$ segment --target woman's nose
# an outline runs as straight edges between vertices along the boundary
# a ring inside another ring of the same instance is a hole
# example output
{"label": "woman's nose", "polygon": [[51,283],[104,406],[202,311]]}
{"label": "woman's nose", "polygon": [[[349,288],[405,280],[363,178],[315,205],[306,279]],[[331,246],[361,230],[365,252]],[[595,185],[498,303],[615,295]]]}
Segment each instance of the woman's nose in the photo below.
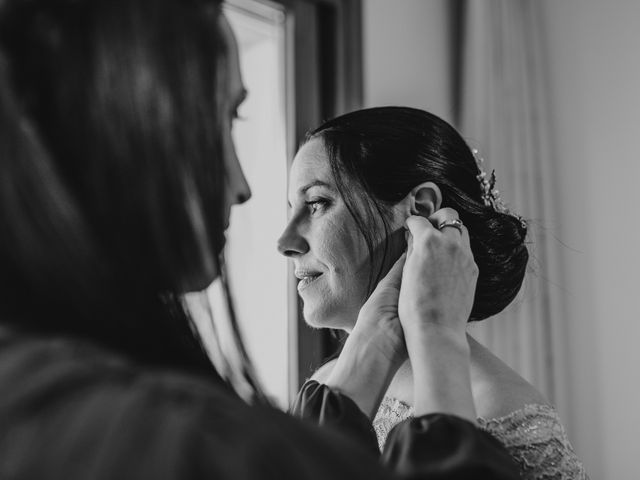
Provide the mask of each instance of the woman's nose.
{"label": "woman's nose", "polygon": [[239,205],[244,203],[250,199],[252,194],[250,187],[247,180],[241,167],[239,167],[236,173],[235,184],[235,192],[234,204]]}
{"label": "woman's nose", "polygon": [[305,239],[297,232],[295,223],[292,220],[287,226],[278,240],[277,245],[278,252],[287,257],[294,257],[308,252],[309,246]]}
{"label": "woman's nose", "polygon": [[241,191],[237,192],[234,204],[239,205],[244,203],[250,199],[252,194],[248,184],[247,184],[246,188]]}
{"label": "woman's nose", "polygon": [[226,167],[227,171],[226,172],[231,196],[230,200],[232,205],[239,205],[248,201],[251,197],[251,190],[234,148],[233,144],[227,156],[230,161]]}

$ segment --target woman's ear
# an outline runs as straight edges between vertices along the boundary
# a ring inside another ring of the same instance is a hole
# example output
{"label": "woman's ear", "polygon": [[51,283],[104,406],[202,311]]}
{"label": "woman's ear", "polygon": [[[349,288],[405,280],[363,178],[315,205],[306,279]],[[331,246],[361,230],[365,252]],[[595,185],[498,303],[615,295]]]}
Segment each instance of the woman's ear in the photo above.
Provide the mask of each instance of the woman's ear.
{"label": "woman's ear", "polygon": [[442,195],[439,187],[432,182],[425,182],[413,188],[409,194],[410,213],[413,215],[418,215],[426,218],[430,217],[433,213],[441,208],[442,199]]}

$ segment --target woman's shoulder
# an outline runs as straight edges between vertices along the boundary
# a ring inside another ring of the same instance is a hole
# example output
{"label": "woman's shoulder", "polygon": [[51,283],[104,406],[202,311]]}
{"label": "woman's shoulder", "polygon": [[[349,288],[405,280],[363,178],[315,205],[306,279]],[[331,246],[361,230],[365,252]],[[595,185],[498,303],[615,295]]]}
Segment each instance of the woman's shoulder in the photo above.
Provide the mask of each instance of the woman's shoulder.
{"label": "woman's shoulder", "polygon": [[514,372],[506,372],[500,375],[496,382],[485,385],[478,388],[479,394],[474,393],[476,400],[477,412],[480,417],[489,418],[501,418],[524,409],[529,405],[537,405],[543,407],[550,407],[549,403],[543,395],[531,384]]}
{"label": "woman's shoulder", "polygon": [[0,409],[0,417],[5,424],[12,424],[18,431],[36,418],[41,437],[62,443],[107,429],[117,437],[121,433],[120,428],[128,425],[130,430],[138,429],[140,435],[153,422],[159,430],[169,424],[165,422],[171,417],[171,425],[178,426],[188,422],[202,410],[214,406],[231,414],[236,404],[241,405],[227,387],[201,376],[167,368],[157,368],[141,365],[119,354],[82,339],[61,336],[49,337],[26,334],[13,334],[0,337],[0,389],[3,393]]}
{"label": "woman's shoulder", "polygon": [[521,468],[523,478],[530,480],[541,478],[566,479],[585,479],[586,474],[569,441],[568,437],[557,412],[537,389],[479,343],[470,339],[472,351],[472,377],[475,381],[474,390],[479,426],[501,441]]}
{"label": "woman's shoulder", "polygon": [[[321,431],[269,406],[250,406],[225,387],[188,374],[143,369],[114,354],[66,339],[44,341],[27,338],[19,341],[0,340],[0,439],[0,477],[9,470],[21,473],[16,478],[44,478],[46,470],[53,470],[69,479],[94,477],[89,472],[100,472],[100,478],[188,478],[253,479],[298,478],[304,470],[306,478],[365,478],[354,469],[352,459],[365,454],[333,432]],[[374,471],[368,471],[372,478],[379,478]],[[333,458],[330,466],[322,458]]]}
{"label": "woman's shoulder", "polygon": [[583,465],[577,456],[570,442],[567,434],[555,409],[547,404],[528,404],[504,416],[488,419],[478,418],[478,426],[502,442],[514,459],[520,466],[523,478],[527,480],[533,480],[541,478],[584,480],[588,478]]}
{"label": "woman's shoulder", "polygon": [[473,394],[477,411],[479,417],[488,418],[499,418],[520,410],[529,404],[548,405],[548,401],[537,389],[484,346],[469,336],[469,344],[471,348],[471,370]]}
{"label": "woman's shoulder", "polygon": [[[48,336],[4,331],[0,337],[0,382],[3,391],[10,392],[0,406],[7,408],[13,403],[20,403],[24,397],[43,397],[53,406],[57,399],[65,400],[70,396],[89,396],[98,390],[102,398],[136,395],[148,395],[160,402],[169,399],[179,398],[186,401],[212,394],[223,395],[224,388],[202,377],[175,369],[145,366],[85,339],[62,336]],[[108,407],[111,402],[105,401],[103,406]]]}

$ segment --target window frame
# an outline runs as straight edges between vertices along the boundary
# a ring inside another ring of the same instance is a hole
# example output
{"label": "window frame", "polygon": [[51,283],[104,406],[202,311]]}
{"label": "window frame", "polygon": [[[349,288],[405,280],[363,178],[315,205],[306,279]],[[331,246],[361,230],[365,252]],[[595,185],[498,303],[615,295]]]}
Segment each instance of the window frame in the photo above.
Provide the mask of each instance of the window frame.
{"label": "window frame", "polygon": [[[306,132],[330,118],[362,107],[363,99],[362,0],[252,0],[259,3],[277,7],[284,12],[285,22],[287,113],[287,171],[299,146],[304,139]],[[306,326],[302,316],[302,304],[297,294],[297,280],[293,273],[293,267],[288,267],[288,345],[289,355],[288,380],[290,401],[294,398],[305,379],[339,347],[337,338],[329,329],[315,330]],[[244,0],[225,0],[228,5],[252,13]],[[283,208],[287,208],[286,201],[286,192],[283,192]]]}
{"label": "window frame", "polygon": [[[282,0],[277,2],[285,6],[292,30],[290,34],[292,50],[288,54],[292,60],[288,64],[293,67],[289,73],[293,93],[290,97],[294,104],[290,106],[291,118],[295,119],[290,131],[290,152],[287,158],[289,168],[296,151],[308,130],[317,126],[325,120],[362,107],[363,100],[362,7],[360,0]],[[289,295],[290,369],[290,399],[294,398],[306,378],[329,357],[339,348],[337,337],[328,329],[317,330],[309,328],[302,317],[302,304],[297,294],[297,282],[290,267]]]}

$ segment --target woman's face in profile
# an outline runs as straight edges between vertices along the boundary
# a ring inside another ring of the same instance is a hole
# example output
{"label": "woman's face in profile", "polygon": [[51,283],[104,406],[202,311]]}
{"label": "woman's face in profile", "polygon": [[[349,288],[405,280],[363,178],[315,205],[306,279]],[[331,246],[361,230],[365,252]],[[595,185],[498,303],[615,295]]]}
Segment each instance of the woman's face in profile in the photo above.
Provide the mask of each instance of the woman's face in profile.
{"label": "woman's face in profile", "polygon": [[367,294],[370,274],[369,254],[364,240],[336,187],[325,148],[321,140],[313,139],[303,146],[294,158],[289,177],[289,202],[291,206],[291,217],[278,243],[279,252],[293,260],[296,275],[299,279],[298,291],[304,305],[303,311],[306,322],[311,326],[337,328],[351,330]]}
{"label": "woman's face in profile", "polygon": [[[243,203],[251,197],[251,191],[243,172],[237,156],[232,137],[233,122],[237,116],[237,109],[244,100],[247,94],[241,75],[237,43],[230,26],[224,15],[219,15],[218,20],[218,27],[225,43],[227,54],[223,60],[223,76],[218,85],[221,100],[220,111],[220,137],[222,145],[225,179],[225,194],[223,198],[223,223],[219,231],[221,238],[218,244],[223,246],[224,240],[224,232],[229,226],[231,207]],[[199,291],[208,287],[219,275],[214,257],[221,252],[212,252],[211,243],[207,238],[203,213],[197,201],[193,201],[191,206],[192,222],[198,234],[197,238],[200,255],[199,268],[194,272],[190,272],[183,288],[184,291]]]}
{"label": "woman's face in profile", "polygon": [[251,197],[251,191],[243,172],[237,156],[232,137],[233,122],[237,117],[237,110],[246,97],[247,93],[243,83],[240,68],[239,55],[237,43],[230,26],[224,15],[220,15],[219,26],[228,48],[228,55],[226,63],[227,82],[223,82],[224,95],[221,95],[223,103],[222,139],[226,182],[225,209],[224,208],[225,219],[224,230],[229,227],[230,210],[232,206],[243,203]]}

